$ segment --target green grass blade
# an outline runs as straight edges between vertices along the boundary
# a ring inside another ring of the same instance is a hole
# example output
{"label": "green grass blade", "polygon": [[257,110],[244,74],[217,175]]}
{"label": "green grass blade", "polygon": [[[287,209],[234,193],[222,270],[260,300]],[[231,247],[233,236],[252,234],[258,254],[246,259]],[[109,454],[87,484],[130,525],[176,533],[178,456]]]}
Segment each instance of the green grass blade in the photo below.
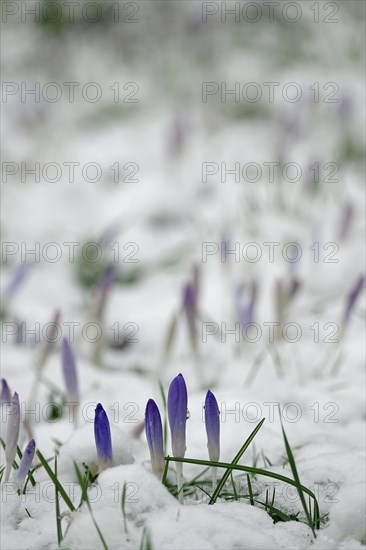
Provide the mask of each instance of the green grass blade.
{"label": "green grass blade", "polygon": [[290,516],[267,502],[264,502],[256,500],[257,503],[265,507],[266,510],[269,509],[269,514],[273,519],[273,515],[277,516],[279,517],[281,521],[287,522],[289,521],[293,521],[293,517]]}
{"label": "green grass blade", "polygon": [[127,522],[125,507],[126,502],[127,490],[126,480],[123,485],[122,493],[121,498],[121,508],[123,517],[124,525],[124,529],[126,534],[128,533]]}
{"label": "green grass blade", "polygon": [[[60,514],[59,495],[58,488],[56,484],[55,487],[55,493],[56,515],[57,534],[58,544],[59,548],[62,541],[63,536],[62,535],[61,518]],[[54,473],[56,478],[57,478],[57,456],[55,456],[55,469]]]}
{"label": "green grass blade", "polygon": [[100,529],[95,519],[90,503],[88,497],[86,499],[86,503],[88,507],[93,523],[97,531],[99,537],[102,543],[104,550],[108,550],[108,546],[107,545]]}
{"label": "green grass blade", "polygon": [[[184,463],[200,465],[205,466],[214,466],[220,468],[231,470],[236,470],[242,472],[259,475],[270,478],[275,479],[296,487],[296,482],[292,479],[284,475],[269,471],[258,468],[249,467],[231,463],[215,462],[206,460],[194,459],[171,457],[167,457],[164,459],[168,462],[180,462]],[[313,492],[305,486],[301,485],[302,490],[316,501],[316,498]]]}
{"label": "green grass blade", "polygon": [[36,451],[37,456],[51,479],[57,488],[59,493],[68,507],[70,511],[76,511],[74,506],[61,484],[50,467],[47,461],[39,450]]}
{"label": "green grass blade", "polygon": [[253,507],[254,505],[254,501],[252,487],[249,475],[247,473],[248,492],[249,490],[250,503]]}
{"label": "green grass blade", "polygon": [[168,434],[167,425],[167,403],[164,389],[161,381],[159,381],[159,387],[162,398],[164,410],[163,421],[163,435],[164,455],[165,455],[167,451],[167,438]]}
{"label": "green grass blade", "polygon": [[316,536],[313,523],[306,501],[296,466],[296,463],[290,446],[283,426],[281,412],[280,414],[281,426],[288,459],[295,482],[296,486],[300,499],[308,524],[315,538]]}
{"label": "green grass blade", "polygon": [[[258,432],[264,423],[265,419],[263,418],[250,435],[244,443],[232,461],[231,465],[236,465]],[[229,468],[224,474],[220,480],[209,503],[211,505],[215,503],[230,474]]]}
{"label": "green grass blade", "polygon": [[162,478],[162,484],[165,486],[167,486],[167,476],[169,468],[169,458],[170,458],[169,456],[165,458],[166,462]]}

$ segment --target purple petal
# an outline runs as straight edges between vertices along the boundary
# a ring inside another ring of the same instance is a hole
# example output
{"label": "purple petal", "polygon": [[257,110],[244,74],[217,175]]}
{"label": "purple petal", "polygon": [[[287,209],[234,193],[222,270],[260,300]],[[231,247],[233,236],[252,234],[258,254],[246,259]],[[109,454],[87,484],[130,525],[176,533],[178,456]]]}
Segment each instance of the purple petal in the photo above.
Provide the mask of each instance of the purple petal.
{"label": "purple petal", "polygon": [[17,444],[19,435],[20,425],[20,409],[19,396],[17,392],[15,392],[11,403],[9,412],[7,420],[6,443],[5,453],[7,465],[7,473],[5,481],[8,481],[12,464],[15,458],[17,449]]}
{"label": "purple petal", "polygon": [[205,422],[207,437],[207,444],[210,460],[214,461],[218,461],[220,456],[220,421],[219,417],[220,413],[216,398],[212,392],[208,390],[205,401]]}
{"label": "purple petal", "polygon": [[28,444],[23,454],[22,458],[20,462],[19,469],[15,471],[14,480],[22,485],[27,475],[32,463],[34,457],[36,444],[33,438]]}
{"label": "purple petal", "polygon": [[6,404],[10,404],[12,400],[11,396],[11,392],[6,380],[4,378],[2,379],[1,380],[1,388],[0,403],[1,405]]}
{"label": "purple petal", "polygon": [[115,265],[113,264],[109,264],[111,265],[108,265],[105,271],[101,277],[100,278],[97,284],[99,288],[106,290],[108,288],[114,283],[117,277],[117,270]]}
{"label": "purple petal", "polygon": [[343,321],[345,325],[348,323],[350,316],[358,298],[362,291],[364,286],[365,280],[365,276],[361,275],[357,280],[353,287],[351,289],[347,297],[346,302]]}
{"label": "purple petal", "polygon": [[173,455],[177,457],[184,457],[186,449],[186,430],[187,408],[187,401],[188,401],[186,384],[182,374],[179,374],[170,384],[168,395],[168,415],[171,434]]}
{"label": "purple petal", "polygon": [[99,471],[101,471],[113,464],[112,445],[110,427],[107,415],[100,402],[95,409],[94,430],[95,439],[97,451],[99,467]]}
{"label": "purple petal", "polygon": [[15,269],[6,288],[4,292],[4,296],[3,296],[5,300],[9,300],[15,293],[26,278],[30,270],[29,266],[25,264],[22,264]]}
{"label": "purple petal", "polygon": [[63,338],[61,348],[62,364],[63,374],[67,391],[69,397],[71,402],[79,402],[78,382],[75,361],[73,352],[69,342],[67,338]]}
{"label": "purple petal", "polygon": [[163,434],[161,418],[159,410],[154,400],[149,399],[146,407],[145,416],[145,426],[146,436],[150,452],[152,470],[156,475],[160,475],[163,471],[164,467],[164,455]]}

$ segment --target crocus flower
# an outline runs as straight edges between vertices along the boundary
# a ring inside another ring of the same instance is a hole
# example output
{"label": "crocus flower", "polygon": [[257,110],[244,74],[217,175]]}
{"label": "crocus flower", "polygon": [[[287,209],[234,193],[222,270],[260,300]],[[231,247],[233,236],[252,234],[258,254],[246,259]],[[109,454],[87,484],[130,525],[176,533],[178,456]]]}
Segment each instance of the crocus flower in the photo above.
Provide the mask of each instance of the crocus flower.
{"label": "crocus flower", "polygon": [[47,340],[42,353],[38,366],[39,370],[42,370],[51,351],[54,345],[57,340],[57,334],[60,327],[59,323],[61,316],[61,312],[58,308],[55,312],[51,322],[52,326],[47,336]]}
{"label": "crocus flower", "polygon": [[185,381],[181,373],[178,376],[174,378],[170,385],[168,395],[168,413],[172,442],[172,447],[173,455],[177,457],[184,457],[186,449],[186,429],[187,407],[187,390]]}
{"label": "crocus flower", "polygon": [[94,430],[98,459],[99,471],[100,472],[113,465],[112,446],[110,427],[107,415],[100,402],[95,409]]}
{"label": "crocus flower", "polygon": [[[174,378],[170,385],[168,395],[168,414],[172,444],[173,456],[183,458],[186,450],[186,430],[187,408],[187,388],[182,374],[180,374]],[[183,484],[182,477],[182,463],[176,463],[178,492],[179,498],[182,503],[183,497],[182,488]]]}
{"label": "crocus flower", "polygon": [[103,315],[109,292],[113,284],[116,280],[118,275],[117,270],[115,264],[109,264],[97,283],[96,301],[95,310],[95,315],[96,319],[101,319]]}
{"label": "crocus flower", "polygon": [[2,299],[4,303],[7,303],[13,296],[26,278],[29,272],[29,266],[25,264],[22,264],[15,269],[4,291]]}
{"label": "crocus flower", "polygon": [[154,474],[160,477],[164,469],[164,455],[163,434],[161,418],[159,410],[154,400],[149,399],[146,407],[145,416],[145,426],[146,436],[150,452],[152,470]]}
{"label": "crocus flower", "polygon": [[236,296],[236,304],[237,314],[241,327],[244,328],[253,321],[254,308],[256,300],[257,292],[257,288],[255,283],[253,283],[251,288],[250,293],[248,298],[244,304],[242,298],[244,291],[244,285],[240,285],[237,291]]}
{"label": "crocus flower", "polygon": [[197,305],[196,301],[197,297],[194,285],[190,282],[185,285],[183,292],[183,309],[185,313],[187,321],[191,343],[192,350],[196,352],[197,346],[196,315],[197,311],[196,307]]}
{"label": "crocus flower", "polygon": [[363,289],[365,281],[365,276],[361,274],[351,289],[346,299],[346,303],[343,320],[344,326],[348,323],[349,319],[358,297],[361,293]]}
{"label": "crocus flower", "polygon": [[11,399],[11,394],[10,389],[5,379],[1,379],[1,388],[0,403],[1,405],[11,403],[12,397]]}
{"label": "crocus flower", "polygon": [[220,456],[220,421],[219,417],[220,413],[216,398],[212,392],[208,390],[206,395],[205,404],[205,421],[207,437],[207,444],[209,455],[210,461],[218,461]]}
{"label": "crocus flower", "polygon": [[19,465],[19,469],[15,471],[14,476],[14,481],[20,485],[23,484],[30,468],[34,457],[35,451],[35,442],[33,438],[28,444],[24,452],[21,460]]}
{"label": "crocus flower", "polygon": [[[210,460],[215,462],[219,461],[220,455],[220,421],[219,417],[220,413],[216,398],[212,392],[208,390],[206,395],[205,404],[205,422],[207,437],[207,446]],[[214,489],[216,485],[217,475],[217,468],[212,466],[212,484]]]}
{"label": "crocus flower", "polygon": [[62,366],[64,379],[67,392],[71,402],[79,402],[78,382],[75,361],[74,355],[71,347],[69,341],[64,337],[61,346]]}
{"label": "crocus flower", "polygon": [[5,483],[9,480],[12,464],[16,456],[20,425],[20,406],[18,393],[15,392],[12,399],[10,407],[9,414],[7,420],[6,443],[5,454],[6,460],[6,464]]}
{"label": "crocus flower", "polygon": [[341,213],[341,217],[339,222],[339,226],[338,239],[344,240],[349,234],[354,217],[355,213],[355,209],[353,203],[349,201],[342,205]]}

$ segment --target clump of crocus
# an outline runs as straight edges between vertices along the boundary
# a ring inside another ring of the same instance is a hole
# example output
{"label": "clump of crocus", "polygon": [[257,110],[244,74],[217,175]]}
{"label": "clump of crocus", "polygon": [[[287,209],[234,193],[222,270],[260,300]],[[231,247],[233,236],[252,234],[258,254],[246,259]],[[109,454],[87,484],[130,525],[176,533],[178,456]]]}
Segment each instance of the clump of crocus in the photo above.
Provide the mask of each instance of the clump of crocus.
{"label": "clump of crocus", "polygon": [[150,453],[152,470],[155,475],[161,478],[164,468],[164,456],[163,433],[161,418],[159,410],[154,400],[149,398],[146,408],[145,415],[145,431]]}
{"label": "clump of crocus", "polygon": [[[173,456],[179,458],[184,458],[186,449],[186,431],[187,409],[187,403],[188,401],[186,383],[181,373],[178,376],[174,378],[170,385],[168,395],[168,416],[171,434],[172,450]],[[181,503],[183,503],[183,494],[182,490],[183,484],[183,478],[182,474],[183,470],[182,463],[177,462],[176,465],[177,476],[178,496]]]}
{"label": "clump of crocus", "polygon": [[98,460],[99,473],[112,466],[113,466],[113,462],[112,445],[110,427],[109,421],[106,413],[102,405],[99,403],[95,409],[94,430],[95,440],[97,452]]}
{"label": "clump of crocus", "polygon": [[360,275],[346,297],[346,303],[343,318],[343,325],[345,328],[349,321],[352,312],[355,306],[357,300],[363,289],[365,282],[365,275]]}
{"label": "clump of crocus", "polygon": [[29,471],[34,457],[36,444],[33,438],[28,444],[24,452],[21,460],[19,466],[18,470],[15,471],[13,478],[16,483],[20,486],[24,483],[26,477]]}
{"label": "clump of crocus", "polygon": [[[212,392],[208,389],[206,396],[204,410],[205,408],[205,422],[207,437],[207,443],[209,458],[210,460],[215,462],[219,461],[220,455],[220,421],[219,417],[220,413],[216,398]],[[217,467],[212,467],[212,483],[213,489],[215,489],[217,480]]]}
{"label": "clump of crocus", "polygon": [[70,402],[79,404],[79,398],[78,381],[75,360],[73,352],[70,344],[66,337],[62,339],[61,349],[62,367],[65,384],[68,396]]}
{"label": "clump of crocus", "polygon": [[19,435],[20,425],[20,408],[19,397],[17,392],[14,393],[9,409],[7,421],[6,440],[6,446],[5,451],[6,463],[5,481],[6,483],[9,479],[13,462],[16,456],[17,448],[17,444]]}

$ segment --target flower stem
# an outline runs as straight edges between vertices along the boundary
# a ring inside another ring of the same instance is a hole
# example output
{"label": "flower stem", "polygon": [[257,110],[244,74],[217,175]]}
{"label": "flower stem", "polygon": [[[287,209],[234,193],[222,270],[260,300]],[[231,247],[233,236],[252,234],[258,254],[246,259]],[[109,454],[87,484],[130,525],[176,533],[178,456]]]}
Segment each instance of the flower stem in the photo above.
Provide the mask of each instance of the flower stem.
{"label": "flower stem", "polygon": [[178,492],[178,499],[181,504],[184,504],[183,497],[183,464],[181,463],[176,463],[177,484]]}

